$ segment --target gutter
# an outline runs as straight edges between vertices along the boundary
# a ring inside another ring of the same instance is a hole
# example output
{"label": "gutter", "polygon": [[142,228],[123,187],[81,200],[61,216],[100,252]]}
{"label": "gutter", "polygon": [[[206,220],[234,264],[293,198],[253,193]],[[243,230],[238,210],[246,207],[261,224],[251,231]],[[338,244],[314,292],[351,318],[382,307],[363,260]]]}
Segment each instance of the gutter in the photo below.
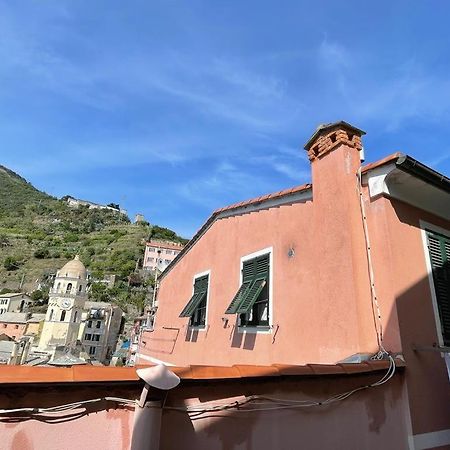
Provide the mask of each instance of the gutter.
{"label": "gutter", "polygon": [[450,192],[450,179],[444,175],[428,167],[411,157],[407,155],[400,155],[395,162],[397,168],[403,171],[409,173],[434,186],[446,192]]}

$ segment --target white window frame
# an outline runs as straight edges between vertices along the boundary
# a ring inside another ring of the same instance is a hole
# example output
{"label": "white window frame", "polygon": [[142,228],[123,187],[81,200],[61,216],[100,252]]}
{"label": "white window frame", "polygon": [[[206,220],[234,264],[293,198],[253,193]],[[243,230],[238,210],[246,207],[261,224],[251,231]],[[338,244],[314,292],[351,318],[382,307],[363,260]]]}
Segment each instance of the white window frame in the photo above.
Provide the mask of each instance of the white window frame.
{"label": "white window frame", "polygon": [[[244,333],[252,334],[256,333],[261,334],[271,334],[273,329],[273,247],[271,246],[244,256],[240,260],[240,282],[239,286],[243,285],[242,284],[243,278],[243,274],[242,274],[244,262],[255,258],[264,255],[269,254],[269,321],[269,325],[257,326],[238,326],[238,333]],[[238,322],[240,317],[237,317]]]}
{"label": "white window frame", "polygon": [[[209,300],[210,292],[211,274],[211,270],[209,270],[202,272],[198,273],[193,276],[192,290],[192,294],[191,297],[193,296],[194,292],[194,288],[196,279],[197,279],[204,276],[208,276],[208,283],[206,299],[205,325],[199,326],[193,326],[189,325],[189,330],[191,330],[206,331],[208,327],[208,318]],[[189,321],[190,323],[190,318]]]}
{"label": "white window frame", "polygon": [[425,256],[425,260],[431,294],[432,304],[435,320],[436,330],[438,342],[439,346],[444,346],[442,328],[438,307],[434,282],[432,270],[431,260],[430,258],[426,234],[427,230],[441,234],[449,238],[450,240],[450,230],[437,226],[422,220],[419,220],[420,225],[422,238],[423,248]]}

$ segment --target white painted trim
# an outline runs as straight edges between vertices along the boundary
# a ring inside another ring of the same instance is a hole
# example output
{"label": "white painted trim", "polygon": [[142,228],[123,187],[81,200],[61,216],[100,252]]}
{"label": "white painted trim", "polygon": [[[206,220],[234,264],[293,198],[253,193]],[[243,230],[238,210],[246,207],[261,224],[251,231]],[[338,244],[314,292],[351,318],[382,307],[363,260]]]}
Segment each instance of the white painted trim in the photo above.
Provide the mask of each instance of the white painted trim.
{"label": "white painted trim", "polygon": [[419,434],[413,436],[414,446],[415,450],[422,450],[435,448],[450,444],[450,429],[446,429],[444,430],[436,431],[427,433]]}
{"label": "white painted trim", "polygon": [[142,359],[146,361],[152,362],[156,364],[162,364],[166,366],[173,366],[175,365],[158,359],[150,356],[139,354],[141,353],[136,353],[135,355],[135,359],[137,356],[137,358]]}
{"label": "white painted trim", "polygon": [[261,334],[271,334],[273,327],[273,247],[268,247],[266,248],[241,257],[240,262],[240,287],[242,284],[242,274],[243,266],[244,262],[269,253],[269,326],[253,327],[238,327],[238,333],[245,333],[252,334],[256,333]]}
{"label": "white painted trim", "polygon": [[205,324],[206,325],[200,326],[189,326],[189,330],[198,331],[206,331],[208,328],[208,317],[209,301],[210,291],[211,275],[211,271],[210,269],[203,272],[198,273],[193,276],[192,294],[192,296],[194,292],[194,288],[196,279],[207,275],[208,277],[208,283],[206,301]]}
{"label": "white painted trim", "polygon": [[218,214],[216,220],[237,215],[246,214],[265,209],[268,209],[284,205],[303,202],[313,199],[311,188],[294,193],[295,194],[287,195],[277,198],[264,200],[257,204],[251,203],[247,206],[245,205],[227,210],[224,211]]}
{"label": "white painted trim", "polygon": [[432,304],[434,313],[436,328],[438,342],[440,346],[444,346],[442,328],[440,319],[439,314],[437,300],[435,290],[434,281],[432,273],[432,267],[429,252],[427,241],[426,231],[427,229],[446,236],[450,238],[450,231],[421,220],[419,222],[421,230],[422,241],[425,257],[425,262],[427,271],[431,294]]}

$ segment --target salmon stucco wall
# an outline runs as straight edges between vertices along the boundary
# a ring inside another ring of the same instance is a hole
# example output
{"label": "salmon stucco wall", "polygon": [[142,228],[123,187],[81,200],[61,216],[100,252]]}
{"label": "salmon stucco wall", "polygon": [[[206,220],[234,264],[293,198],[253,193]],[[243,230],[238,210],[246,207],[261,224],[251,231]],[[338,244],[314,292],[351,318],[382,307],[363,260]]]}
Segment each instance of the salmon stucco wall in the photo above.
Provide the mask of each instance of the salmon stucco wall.
{"label": "salmon stucco wall", "polygon": [[423,230],[428,229],[442,232],[450,236],[450,222],[396,200],[380,197],[367,202],[371,236],[375,242],[385,244],[373,246],[374,266],[384,332],[384,343],[388,349],[403,354],[407,363],[406,377],[410,404],[412,425],[414,434],[428,433],[433,431],[450,429],[450,416],[448,408],[450,400],[449,378],[443,354],[437,351],[425,350],[414,350],[418,347],[431,349],[439,343],[438,330],[432,301],[432,292],[426,260],[428,251],[423,238]]}
{"label": "salmon stucco wall", "polygon": [[[360,163],[358,151],[344,144],[312,163],[313,185],[313,199],[235,215],[217,220],[162,280],[158,296],[158,308],[154,331],[144,333],[140,344],[138,362],[143,363],[159,360],[177,365],[196,364],[215,364],[219,365],[284,363],[288,364],[321,363],[334,363],[358,353],[375,353],[378,349],[373,320],[363,229],[357,189],[357,173]],[[236,315],[224,315],[225,310],[240,286],[241,257],[269,248],[272,253],[272,278],[271,329],[257,332],[238,329]],[[187,318],[178,318],[179,314],[192,295],[194,275],[207,271],[210,275],[207,310],[207,323],[204,330],[189,329]]]}

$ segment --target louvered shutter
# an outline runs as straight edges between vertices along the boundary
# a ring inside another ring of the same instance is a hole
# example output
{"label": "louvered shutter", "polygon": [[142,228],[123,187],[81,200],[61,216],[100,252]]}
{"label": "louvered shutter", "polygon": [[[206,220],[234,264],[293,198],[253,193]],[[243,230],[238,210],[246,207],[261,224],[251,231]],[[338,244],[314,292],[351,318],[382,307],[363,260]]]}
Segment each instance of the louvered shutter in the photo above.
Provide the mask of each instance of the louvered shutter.
{"label": "louvered shutter", "polygon": [[245,297],[246,294],[251,285],[251,281],[247,281],[242,284],[225,312],[225,314],[235,314],[240,305]]}
{"label": "louvered shutter", "polygon": [[259,295],[264,287],[266,283],[266,278],[262,278],[254,281],[250,289],[248,290],[244,300],[241,303],[237,311],[238,314],[245,313],[249,312],[249,311],[257,299]]}
{"label": "louvered shutter", "polygon": [[245,313],[248,312],[258,298],[259,295],[267,282],[269,275],[269,254],[267,254],[244,262],[242,272],[242,278],[243,282],[226,311],[225,314]]}
{"label": "louvered shutter", "polygon": [[208,276],[204,276],[196,279],[194,286],[194,292],[191,298],[182,311],[178,317],[191,317],[197,307],[202,301],[206,297],[208,285]]}
{"label": "louvered shutter", "polygon": [[428,244],[429,251],[432,268],[433,278],[436,297],[440,319],[444,345],[450,346],[450,239],[437,233],[427,232]]}

